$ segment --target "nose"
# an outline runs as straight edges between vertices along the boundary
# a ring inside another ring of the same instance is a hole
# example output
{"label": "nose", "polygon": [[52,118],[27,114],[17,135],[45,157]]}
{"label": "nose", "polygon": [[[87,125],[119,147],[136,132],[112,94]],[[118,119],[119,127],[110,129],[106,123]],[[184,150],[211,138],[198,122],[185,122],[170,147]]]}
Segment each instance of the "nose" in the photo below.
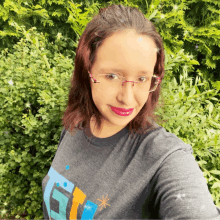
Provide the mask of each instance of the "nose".
{"label": "nose", "polygon": [[126,81],[128,82],[124,82],[124,85],[120,87],[119,91],[118,98],[119,101],[125,103],[123,104],[130,107],[134,105],[131,104],[133,103],[135,98],[134,99],[135,87],[135,82],[133,87],[133,81],[130,82]]}

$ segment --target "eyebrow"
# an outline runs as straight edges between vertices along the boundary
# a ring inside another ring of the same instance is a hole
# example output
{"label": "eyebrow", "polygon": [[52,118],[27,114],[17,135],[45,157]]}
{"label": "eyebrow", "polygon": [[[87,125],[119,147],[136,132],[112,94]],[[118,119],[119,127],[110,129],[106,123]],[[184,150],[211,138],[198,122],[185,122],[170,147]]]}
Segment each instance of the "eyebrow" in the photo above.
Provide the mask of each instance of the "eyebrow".
{"label": "eyebrow", "polygon": [[[113,71],[117,72],[126,73],[126,71],[122,69],[116,68],[104,68],[100,69],[100,72],[103,71]],[[151,71],[139,71],[139,73],[145,74],[148,75],[146,74],[150,74],[153,72]]]}

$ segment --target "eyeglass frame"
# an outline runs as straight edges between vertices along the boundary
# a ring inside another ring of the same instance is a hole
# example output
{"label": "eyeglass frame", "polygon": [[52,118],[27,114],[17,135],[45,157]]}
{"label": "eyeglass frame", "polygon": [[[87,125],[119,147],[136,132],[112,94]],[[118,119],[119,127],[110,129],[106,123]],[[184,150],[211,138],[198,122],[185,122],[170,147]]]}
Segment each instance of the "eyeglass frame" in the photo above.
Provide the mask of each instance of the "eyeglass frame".
{"label": "eyeglass frame", "polygon": [[[151,92],[155,91],[157,87],[161,82],[162,81],[161,78],[162,77],[156,76],[154,73],[152,77],[154,77],[158,80],[155,82],[155,85],[157,85],[153,91],[149,91]],[[92,82],[95,83],[100,83],[100,82],[96,80],[96,79],[92,77],[92,74],[88,71],[89,74]],[[138,83],[139,82],[131,81],[126,81],[128,80],[124,81],[123,80],[122,85],[123,87],[124,83],[129,82],[133,82],[133,87],[134,85],[134,83]],[[123,78],[125,78],[124,76]]]}

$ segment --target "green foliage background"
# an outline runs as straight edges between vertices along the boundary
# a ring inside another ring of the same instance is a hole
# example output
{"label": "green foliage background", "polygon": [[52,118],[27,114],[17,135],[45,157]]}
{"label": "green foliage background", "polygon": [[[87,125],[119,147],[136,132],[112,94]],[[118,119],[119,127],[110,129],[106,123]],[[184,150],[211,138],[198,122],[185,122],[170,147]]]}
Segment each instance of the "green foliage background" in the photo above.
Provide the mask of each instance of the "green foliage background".
{"label": "green foliage background", "polygon": [[0,150],[0,204],[1,216],[9,218],[43,219],[42,204],[43,199],[42,188],[42,180],[48,171],[56,151],[62,128],[61,116],[67,104],[68,93],[70,88],[70,79],[74,66],[75,50],[78,44],[78,39],[83,32],[87,23],[91,20],[93,15],[98,13],[99,8],[115,3],[139,8],[156,26],[163,39],[166,54],[165,67],[166,73],[162,84],[163,90],[162,97],[166,104],[156,112],[167,122],[161,125],[168,131],[175,134],[185,142],[193,147],[194,156],[204,174],[215,205],[220,208],[220,123],[219,114],[220,110],[219,99],[220,81],[219,76],[220,64],[219,60],[220,32],[220,2],[216,0],[160,0],[149,1],[145,0],[99,2],[89,1],[82,2],[78,1],[71,2],[63,0],[19,1],[5,0],[0,2],[0,46],[1,50],[0,61]]}

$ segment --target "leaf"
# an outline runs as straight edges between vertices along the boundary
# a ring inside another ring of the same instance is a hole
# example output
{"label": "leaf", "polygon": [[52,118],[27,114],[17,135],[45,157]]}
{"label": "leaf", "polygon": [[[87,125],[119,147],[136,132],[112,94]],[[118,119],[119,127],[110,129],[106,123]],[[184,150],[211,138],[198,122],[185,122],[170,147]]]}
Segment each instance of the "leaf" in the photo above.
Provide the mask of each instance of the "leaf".
{"label": "leaf", "polygon": [[43,55],[43,58],[48,68],[50,69],[50,65],[46,56],[47,55]]}
{"label": "leaf", "polygon": [[220,183],[219,182],[215,182],[211,188],[220,188]]}
{"label": "leaf", "polygon": [[155,10],[154,11],[149,17],[148,20],[150,20],[155,17],[158,11],[157,9]]}
{"label": "leaf", "polygon": [[195,94],[196,90],[194,87],[193,87],[190,93],[189,92],[189,96],[193,96]]}
{"label": "leaf", "polygon": [[195,85],[194,87],[196,90],[198,94],[202,94],[201,93],[197,86]]}
{"label": "leaf", "polygon": [[178,111],[177,118],[183,115],[185,108],[185,106],[182,106],[180,110]]}
{"label": "leaf", "polygon": [[39,9],[43,8],[39,5],[37,5],[32,7],[35,9]]}
{"label": "leaf", "polygon": [[215,126],[220,129],[220,124],[217,123],[210,119],[209,122],[211,124]]}
{"label": "leaf", "polygon": [[196,113],[194,113],[188,117],[193,118],[197,115],[199,114]]}
{"label": "leaf", "polygon": [[[203,160],[197,162],[201,167],[203,164],[207,164],[207,162]],[[207,173],[204,172],[204,174],[208,175],[207,174]]]}
{"label": "leaf", "polygon": [[216,170],[212,170],[208,172],[218,175],[220,175],[220,171]]}
{"label": "leaf", "polygon": [[19,163],[21,162],[21,156],[16,156],[18,157],[14,157],[14,160]]}
{"label": "leaf", "polygon": [[38,124],[37,123],[35,120],[31,120],[29,121],[32,127],[33,125],[33,127]]}
{"label": "leaf", "polygon": [[187,117],[191,115],[191,112],[193,108],[191,107],[187,112],[185,115]]}
{"label": "leaf", "polygon": [[212,69],[216,68],[216,62],[212,61],[209,57],[207,59],[206,57],[206,62],[207,66],[212,68]]}
{"label": "leaf", "polygon": [[0,174],[4,174],[7,170],[6,168],[5,170],[5,164],[0,164]]}
{"label": "leaf", "polygon": [[209,110],[209,114],[211,114],[211,112],[212,112],[214,107],[212,103],[210,103]]}
{"label": "leaf", "polygon": [[215,147],[217,145],[218,135],[216,133],[215,138]]}

